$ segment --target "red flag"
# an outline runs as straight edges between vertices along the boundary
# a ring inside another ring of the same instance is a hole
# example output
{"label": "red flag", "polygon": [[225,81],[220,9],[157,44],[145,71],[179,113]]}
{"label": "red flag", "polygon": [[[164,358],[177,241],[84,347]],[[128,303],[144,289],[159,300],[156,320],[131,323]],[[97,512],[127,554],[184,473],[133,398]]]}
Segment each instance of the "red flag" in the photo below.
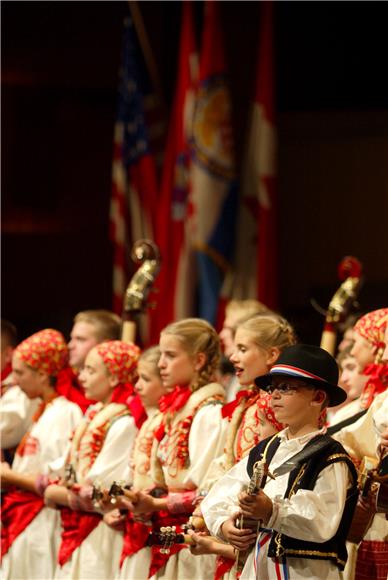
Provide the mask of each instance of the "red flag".
{"label": "red flag", "polygon": [[219,12],[220,2],[208,1],[205,6],[203,38],[200,69],[200,79],[193,124],[193,138],[190,201],[190,211],[188,223],[188,235],[196,254],[198,273],[198,315],[214,324],[216,320],[222,284],[230,265],[235,242],[235,221],[237,210],[237,190],[231,116],[231,102],[228,84]]}
{"label": "red flag", "polygon": [[151,94],[148,77],[131,18],[125,20],[122,58],[120,74],[117,122],[115,126],[112,189],[110,215],[111,237],[114,246],[113,285],[113,310],[121,315],[123,304],[123,298],[132,268],[130,257],[130,251],[134,241],[140,238],[153,238],[154,227],[152,220],[157,201],[157,183],[156,168],[153,156],[150,150],[149,135],[145,117],[147,105],[150,101]]}
{"label": "red flag", "polygon": [[161,188],[158,204],[158,222],[156,232],[156,240],[161,252],[162,266],[156,285],[159,291],[157,299],[159,303],[151,318],[152,331],[151,335],[154,342],[158,341],[160,330],[171,321],[188,316],[193,315],[193,295],[195,288],[194,273],[192,272],[193,262],[191,248],[185,235],[185,223],[190,182],[189,176],[190,168],[190,149],[189,142],[191,138],[193,112],[197,79],[198,59],[196,51],[191,1],[182,2],[182,21],[176,93],[170,124],[164,163]]}
{"label": "red flag", "polygon": [[[278,300],[278,244],[277,221],[276,170],[275,164],[276,148],[276,137],[274,99],[273,60],[273,2],[261,2],[261,12],[259,42],[259,53],[254,102],[246,157],[243,165],[242,188],[236,252],[236,270],[231,293],[234,298],[255,298],[272,308],[276,308]],[[257,259],[252,258],[256,255]]]}

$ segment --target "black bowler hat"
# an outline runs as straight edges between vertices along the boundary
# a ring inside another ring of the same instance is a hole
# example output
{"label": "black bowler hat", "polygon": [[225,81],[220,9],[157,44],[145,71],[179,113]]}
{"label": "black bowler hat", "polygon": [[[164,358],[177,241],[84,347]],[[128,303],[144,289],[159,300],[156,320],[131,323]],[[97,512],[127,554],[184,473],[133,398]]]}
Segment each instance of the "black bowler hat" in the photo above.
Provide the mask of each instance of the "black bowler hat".
{"label": "black bowler hat", "polygon": [[294,377],[325,391],[329,397],[329,406],[335,406],[340,404],[346,400],[347,394],[342,388],[338,386],[338,377],[339,375],[338,366],[334,358],[325,350],[317,346],[301,344],[296,344],[285,349],[267,375],[255,378],[255,384],[261,389],[266,390],[272,385],[272,377],[281,375],[285,376]]}

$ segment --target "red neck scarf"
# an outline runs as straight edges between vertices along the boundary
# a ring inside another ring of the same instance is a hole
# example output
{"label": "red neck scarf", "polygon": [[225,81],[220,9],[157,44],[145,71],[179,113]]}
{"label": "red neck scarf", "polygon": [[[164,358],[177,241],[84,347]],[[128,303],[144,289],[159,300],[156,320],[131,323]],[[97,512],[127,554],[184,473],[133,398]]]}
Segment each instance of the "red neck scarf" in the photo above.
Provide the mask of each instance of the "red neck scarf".
{"label": "red neck scarf", "polygon": [[187,386],[176,386],[173,391],[167,394],[162,396],[159,401],[159,408],[162,413],[166,414],[167,412],[174,413],[182,409],[190,397],[192,393],[191,389]]}
{"label": "red neck scarf", "polygon": [[176,386],[172,392],[162,396],[159,400],[159,408],[164,417],[159,427],[155,432],[154,435],[158,441],[162,440],[165,434],[166,424],[166,415],[172,415],[181,409],[182,409],[190,397],[192,392],[189,386]]}
{"label": "red neck scarf", "polygon": [[369,408],[375,397],[377,395],[385,391],[388,387],[388,364],[381,364],[372,363],[374,364],[367,365],[362,374],[369,376],[369,379],[364,387],[364,388],[360,397],[360,403],[363,409]]}
{"label": "red neck scarf", "polygon": [[1,372],[1,382],[3,382],[9,375],[12,371],[12,367],[11,363],[8,363]]}
{"label": "red neck scarf", "polygon": [[236,399],[223,406],[222,411],[222,417],[230,419],[232,416],[235,410],[242,400],[249,401],[252,399],[252,404],[254,403],[253,399],[259,398],[260,394],[258,390],[254,389],[244,389],[246,390],[241,390],[236,394]]}
{"label": "red neck scarf", "polygon": [[82,386],[79,384],[78,379],[72,368],[68,366],[60,371],[57,375],[55,389],[58,394],[77,404],[81,409],[84,414],[86,409],[95,402],[86,398],[84,394]]}

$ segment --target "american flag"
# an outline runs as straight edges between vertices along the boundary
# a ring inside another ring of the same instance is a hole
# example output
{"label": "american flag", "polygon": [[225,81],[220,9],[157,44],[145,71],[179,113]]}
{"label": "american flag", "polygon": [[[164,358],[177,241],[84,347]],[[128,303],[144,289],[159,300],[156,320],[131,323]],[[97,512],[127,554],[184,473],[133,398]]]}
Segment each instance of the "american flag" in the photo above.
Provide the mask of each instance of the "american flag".
{"label": "american flag", "polygon": [[[114,133],[114,148],[111,203],[110,210],[110,233],[113,244],[113,310],[118,313],[122,312],[123,298],[132,268],[130,257],[130,252],[133,242],[141,238],[154,239],[153,211],[157,202],[157,175],[155,161],[151,151],[150,136],[157,134],[160,126],[160,117],[154,113],[156,101],[150,85],[142,53],[140,49],[131,17],[125,19],[119,80],[117,118]],[[149,112],[153,113],[153,124],[147,124],[149,117],[145,118]]]}

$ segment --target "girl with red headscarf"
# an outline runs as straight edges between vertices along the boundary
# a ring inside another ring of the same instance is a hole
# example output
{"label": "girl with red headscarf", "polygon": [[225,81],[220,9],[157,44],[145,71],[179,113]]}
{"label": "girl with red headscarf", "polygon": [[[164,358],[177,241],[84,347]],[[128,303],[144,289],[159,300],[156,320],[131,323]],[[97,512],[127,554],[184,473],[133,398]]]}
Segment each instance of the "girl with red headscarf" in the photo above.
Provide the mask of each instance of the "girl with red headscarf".
{"label": "girl with red headscarf", "polygon": [[[376,420],[380,413],[380,434],[383,429],[383,415],[386,422],[388,375],[387,339],[388,335],[388,308],[382,308],[368,313],[358,320],[354,328],[354,337],[355,343],[351,352],[357,361],[361,373],[367,377],[367,381],[360,398],[361,406],[369,411],[356,422],[344,428],[333,436],[343,444],[357,465],[367,456],[378,460],[378,451],[377,436],[379,430]],[[386,580],[388,571],[388,521],[383,513],[377,513],[374,517],[360,544],[356,548],[355,544],[350,545],[351,556],[344,572],[344,578],[354,580],[366,580],[373,577],[377,580]],[[374,507],[368,506],[361,506],[366,510],[372,512]]]}
{"label": "girl with red headscarf", "polygon": [[96,345],[88,354],[79,378],[88,397],[98,402],[89,408],[73,435],[65,463],[65,475],[58,485],[51,485],[46,489],[45,500],[53,507],[61,504],[61,516],[63,528],[62,539],[58,554],[58,563],[55,573],[55,578],[112,578],[117,569],[122,546],[122,535],[108,527],[102,520],[102,508],[93,496],[94,487],[109,488],[114,481],[122,479],[126,469],[137,430],[144,418],[143,408],[133,390],[132,382],[135,376],[140,351],[137,346],[120,341],[108,341]]}
{"label": "girl with red headscarf", "polygon": [[29,399],[40,401],[31,426],[19,444],[11,468],[5,462],[1,466],[2,487],[8,490],[4,498],[2,509],[2,556],[3,578],[26,578],[39,580],[52,578],[55,565],[55,548],[59,539],[59,522],[57,513],[44,507],[43,493],[51,478],[56,476],[52,463],[65,452],[69,437],[83,416],[79,406],[69,400],[73,391],[68,365],[68,349],[63,336],[57,330],[45,329],[24,340],[15,350],[13,356],[13,372],[15,380]]}

